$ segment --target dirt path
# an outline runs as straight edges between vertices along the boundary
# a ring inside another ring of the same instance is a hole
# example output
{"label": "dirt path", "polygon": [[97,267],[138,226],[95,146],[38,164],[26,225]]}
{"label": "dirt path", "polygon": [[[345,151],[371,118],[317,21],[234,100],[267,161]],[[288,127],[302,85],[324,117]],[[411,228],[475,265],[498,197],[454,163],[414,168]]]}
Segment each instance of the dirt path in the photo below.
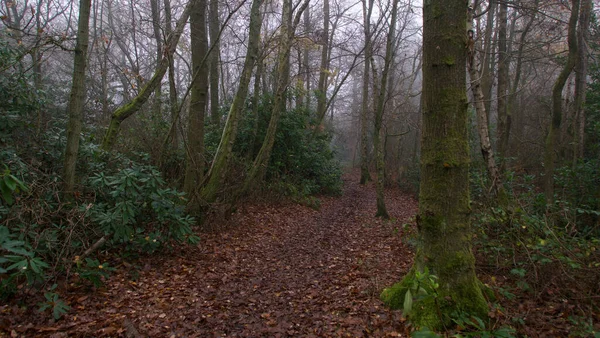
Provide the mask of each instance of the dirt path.
{"label": "dirt path", "polygon": [[137,263],[139,276],[135,279],[124,269],[112,276],[106,287],[93,293],[78,290],[66,296],[72,308],[71,312],[56,323],[15,323],[14,329],[18,334],[67,336],[123,336],[135,330],[144,336],[161,337],[207,337],[238,336],[244,337],[327,336],[398,336],[404,329],[398,313],[384,308],[378,298],[381,289],[399,279],[411,265],[412,255],[400,241],[401,227],[416,211],[416,201],[397,191],[389,191],[387,198],[390,213],[395,219],[386,223],[375,219],[375,197],[373,186],[358,186],[356,176],[346,176],[343,196],[323,199],[319,211],[297,205],[274,206],[254,205],[242,208],[232,219],[233,228],[220,233],[204,235],[198,248],[181,248],[179,252],[146,258]]}

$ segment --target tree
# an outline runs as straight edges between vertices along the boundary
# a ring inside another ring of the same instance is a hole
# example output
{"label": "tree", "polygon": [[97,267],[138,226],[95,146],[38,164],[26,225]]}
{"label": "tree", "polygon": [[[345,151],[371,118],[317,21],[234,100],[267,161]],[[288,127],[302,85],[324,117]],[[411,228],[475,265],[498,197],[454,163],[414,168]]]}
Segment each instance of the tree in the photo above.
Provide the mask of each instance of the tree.
{"label": "tree", "polygon": [[[482,318],[487,316],[487,303],[482,292],[482,285],[476,277],[470,242],[470,225],[468,127],[465,62],[466,58],[465,44],[466,40],[467,4],[461,0],[432,0],[424,2],[423,57],[423,117],[421,175],[419,203],[419,213],[417,217],[419,244],[412,269],[400,282],[382,292],[384,302],[394,308],[402,308],[406,299],[410,299],[405,310],[410,320],[418,327],[428,327],[432,329],[442,329],[451,323],[451,315],[456,314],[466,314]],[[420,285],[427,288],[429,296],[412,299]]]}
{"label": "tree", "polygon": [[384,150],[382,130],[385,105],[390,94],[388,88],[388,77],[391,65],[394,59],[395,37],[395,29],[396,25],[398,0],[392,0],[392,9],[389,30],[387,35],[386,50],[384,61],[384,67],[382,71],[379,89],[376,90],[377,94],[375,97],[374,136],[374,144],[376,156],[376,192],[377,206],[376,217],[381,217],[388,220],[389,216],[385,203],[384,191],[385,175]]}
{"label": "tree", "polygon": [[368,120],[369,98],[369,93],[370,61],[372,53],[370,22],[374,0],[362,0],[365,44],[364,55],[363,88],[362,104],[361,108],[360,141],[360,158],[361,174],[360,183],[365,184],[372,179],[369,170],[368,151]]}
{"label": "tree", "polygon": [[547,207],[553,206],[554,201],[554,171],[556,159],[556,151],[559,144],[561,124],[562,122],[562,94],[565,84],[577,62],[578,49],[577,42],[577,24],[579,13],[579,8],[580,0],[572,0],[572,5],[570,17],[568,25],[568,57],[566,63],[555,81],[552,91],[552,117],[548,133],[546,137],[544,160],[544,190]]}
{"label": "tree", "polygon": [[74,61],[71,91],[67,111],[68,115],[67,136],[63,173],[64,187],[64,192],[69,193],[73,192],[75,183],[75,172],[79,147],[79,143],[83,122],[83,110],[85,102],[85,95],[86,91],[85,80],[85,76],[89,38],[89,22],[91,6],[91,0],[80,0],[79,9],[79,19]]}
{"label": "tree", "polygon": [[242,71],[239,81],[239,85],[230,108],[218,148],[206,178],[205,183],[200,192],[201,199],[206,202],[211,203],[215,201],[221,188],[226,180],[228,173],[229,165],[233,152],[233,147],[237,135],[240,116],[243,110],[248,93],[248,88],[252,75],[252,71],[257,59],[260,42],[260,34],[262,23],[262,16],[260,12],[261,0],[254,0],[251,7],[248,46]]}
{"label": "tree", "polygon": [[591,0],[582,0],[581,3],[579,25],[577,32],[578,50],[576,69],[575,92],[575,121],[574,119],[573,165],[575,165],[579,159],[582,159],[584,154],[585,116],[585,108],[587,85],[588,63],[588,49],[587,45],[589,36],[589,29],[590,21],[593,5]]}
{"label": "tree", "polygon": [[220,25],[219,20],[219,0],[209,0],[209,28],[210,40],[213,47],[210,56],[209,64],[210,72],[210,94],[211,120],[214,125],[219,125],[220,121],[219,108],[219,58],[220,54],[219,33],[219,29]]}
{"label": "tree", "polygon": [[113,112],[109,126],[105,134],[102,144],[103,150],[111,150],[116,140],[122,122],[140,110],[160,83],[170,64],[170,59],[174,53],[184,28],[192,10],[198,0],[190,0],[186,6],[177,23],[172,35],[169,36],[165,46],[166,50],[151,79],[143,86],[138,95],[128,102],[117,109]]}
{"label": "tree", "polygon": [[190,203],[189,207],[193,210],[199,209],[199,202],[194,195],[194,193],[200,184],[204,173],[204,123],[207,103],[208,81],[208,64],[203,60],[207,57],[208,47],[207,22],[206,18],[207,0],[198,0],[198,4],[190,14],[190,24],[192,55],[192,79],[187,138],[186,151],[186,168],[184,182],[184,190],[190,199]]}
{"label": "tree", "polygon": [[280,28],[280,34],[281,40],[278,53],[277,64],[277,86],[275,94],[271,116],[264,140],[245,181],[242,189],[242,193],[246,192],[254,185],[263,180],[274,143],[280,116],[286,110],[286,94],[289,83],[290,71],[290,56],[294,33],[303,12],[308,6],[309,0],[306,0],[299,9],[293,21],[292,20],[292,0],[284,0],[282,16],[282,24]]}
{"label": "tree", "polygon": [[[496,162],[490,140],[489,133],[488,116],[485,104],[485,96],[482,87],[482,77],[477,69],[476,63],[474,31],[472,29],[467,32],[469,40],[467,44],[468,48],[468,55],[467,66],[470,78],[471,88],[474,100],[473,104],[475,108],[477,119],[477,128],[480,140],[480,147],[487,169],[491,182],[491,191],[495,196],[502,188],[502,184],[499,171]],[[470,10],[468,20],[470,25],[472,18],[472,10]],[[485,55],[481,58],[485,60]]]}
{"label": "tree", "polygon": [[498,63],[497,103],[498,117],[497,133],[498,153],[503,157],[507,157],[506,153],[508,146],[508,132],[507,127],[509,123],[507,113],[507,95],[508,83],[509,65],[508,48],[507,29],[508,15],[507,17],[508,6],[506,1],[501,1],[499,6],[498,37],[498,52],[499,56]]}

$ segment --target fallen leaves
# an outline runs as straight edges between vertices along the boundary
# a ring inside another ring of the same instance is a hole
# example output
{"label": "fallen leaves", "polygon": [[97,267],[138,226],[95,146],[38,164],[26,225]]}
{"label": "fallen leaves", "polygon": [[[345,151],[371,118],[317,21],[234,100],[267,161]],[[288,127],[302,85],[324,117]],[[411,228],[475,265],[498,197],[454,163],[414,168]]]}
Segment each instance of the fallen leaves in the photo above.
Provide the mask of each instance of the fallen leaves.
{"label": "fallen leaves", "polygon": [[[416,201],[394,189],[387,193],[388,210],[397,220],[388,222],[374,219],[375,197],[373,186],[358,186],[358,177],[346,177],[345,191],[342,197],[323,197],[320,211],[297,205],[253,204],[242,207],[229,221],[237,227],[222,232],[203,234],[203,241],[196,247],[187,247],[178,252],[147,257],[127,265],[142,267],[132,281],[125,266],[111,277],[102,293],[75,288],[62,295],[74,308],[63,320],[38,327],[66,333],[70,336],[129,336],[129,332],[139,332],[139,336],[182,337],[206,337],[223,336],[256,337],[264,336],[275,337],[297,336],[316,337],[400,337],[406,330],[399,313],[384,308],[378,298],[381,289],[400,279],[411,265],[412,255],[400,240],[401,233],[393,232],[416,213]],[[43,335],[35,326],[23,329],[27,323],[43,324],[46,319],[30,310],[21,310],[17,316],[6,314],[2,307],[0,320],[10,321],[0,326],[8,332],[16,329],[18,334]],[[69,327],[65,323],[77,323]]]}

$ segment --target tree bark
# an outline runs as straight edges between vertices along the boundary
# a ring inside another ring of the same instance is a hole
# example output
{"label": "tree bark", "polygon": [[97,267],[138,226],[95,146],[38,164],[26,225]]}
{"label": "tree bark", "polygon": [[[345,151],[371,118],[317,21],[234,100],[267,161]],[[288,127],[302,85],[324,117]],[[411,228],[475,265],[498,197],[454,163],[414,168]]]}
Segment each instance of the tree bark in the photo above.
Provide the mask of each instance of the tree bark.
{"label": "tree bark", "polygon": [[286,94],[289,83],[290,71],[290,56],[294,33],[297,25],[303,12],[308,5],[308,0],[306,0],[298,10],[295,20],[292,22],[292,0],[284,0],[282,18],[282,24],[280,28],[280,34],[281,40],[279,48],[277,63],[277,87],[274,99],[273,106],[269,123],[263,143],[255,159],[242,188],[242,194],[261,182],[264,178],[274,143],[280,116],[286,110]]}
{"label": "tree bark", "polygon": [[382,128],[384,115],[384,109],[389,95],[388,90],[388,80],[390,69],[394,59],[395,37],[395,32],[397,13],[398,0],[392,0],[392,7],[391,18],[388,31],[386,45],[386,52],[384,60],[384,67],[382,72],[380,85],[376,99],[376,107],[374,119],[374,143],[376,155],[376,200],[377,210],[375,216],[388,219],[389,217],[385,203],[384,191],[385,177],[385,165],[384,154],[385,148],[382,140],[384,129]]}
{"label": "tree bark", "polygon": [[320,69],[317,92],[317,118],[318,124],[315,131],[319,129],[326,113],[327,91],[327,80],[330,73],[329,66],[330,66],[329,53],[330,44],[329,41],[329,23],[330,19],[329,8],[329,0],[323,0],[323,31],[322,35],[323,37],[322,44]]}
{"label": "tree bark", "polygon": [[[502,184],[498,168],[495,159],[489,136],[488,117],[485,105],[485,97],[482,88],[481,81],[481,77],[477,69],[474,50],[469,50],[467,64],[469,73],[472,93],[474,100],[473,104],[475,108],[477,119],[477,128],[480,140],[480,147],[487,169],[488,174],[491,182],[491,191],[496,197],[500,189],[502,189]],[[469,39],[472,40],[468,43],[469,47],[474,45],[474,37],[470,35]],[[469,16],[467,20],[473,20]]]}
{"label": "tree bark", "polygon": [[562,119],[562,92],[566,82],[572,71],[577,61],[578,50],[577,41],[577,32],[576,34],[580,0],[571,0],[572,8],[568,26],[568,56],[566,64],[560,73],[554,84],[552,92],[552,117],[545,143],[544,166],[544,190],[547,207],[551,207],[554,203],[554,173],[556,158],[556,152],[559,142]]}
{"label": "tree bark", "polygon": [[507,51],[507,29],[508,15],[507,17],[508,6],[506,1],[501,1],[499,5],[498,32],[498,52],[499,56],[498,63],[497,105],[498,116],[497,133],[497,144],[498,152],[503,159],[501,163],[502,168],[508,154],[506,153],[508,140],[507,137],[507,100],[508,78],[509,67],[508,63],[509,59]]}
{"label": "tree bark", "polygon": [[67,136],[63,173],[64,189],[64,193],[69,194],[74,191],[76,171],[76,167],[80,138],[83,122],[83,110],[85,102],[86,87],[85,82],[85,75],[89,37],[89,22],[91,6],[91,0],[80,0],[79,9],[79,16],[77,38],[75,49],[74,63],[72,81],[72,86],[67,111],[68,115]]}
{"label": "tree bark", "polygon": [[[487,316],[488,306],[482,292],[482,285],[476,277],[473,256],[470,243],[471,233],[470,221],[468,127],[465,62],[466,24],[467,4],[461,0],[431,0],[424,3],[423,57],[423,114],[421,180],[417,223],[419,242],[413,268],[403,280],[382,293],[382,298],[386,304],[396,308],[402,308],[408,290],[415,295],[414,285],[418,283],[417,274],[424,275],[428,283],[434,291],[432,296],[413,300],[412,310],[406,314],[415,327],[427,327],[433,330],[443,329],[451,324],[452,314],[475,316],[484,320]],[[436,286],[429,283],[432,275],[437,277]]]}
{"label": "tree bark", "polygon": [[219,58],[220,54],[219,33],[220,24],[219,21],[219,7],[218,9],[219,0],[209,0],[209,27],[210,41],[214,46],[210,54],[209,62],[210,72],[210,101],[211,121],[213,125],[220,125],[219,104]]}
{"label": "tree bark", "polygon": [[585,106],[587,87],[588,61],[588,53],[587,42],[589,38],[589,32],[590,18],[593,6],[592,0],[581,0],[579,23],[577,33],[578,47],[577,64],[575,69],[576,73],[575,86],[575,104],[576,114],[573,128],[574,132],[573,153],[573,168],[581,158],[582,160],[584,153],[585,119]]}
{"label": "tree bark", "polygon": [[190,26],[192,54],[192,80],[190,92],[190,101],[186,151],[186,167],[183,190],[189,198],[188,209],[195,211],[200,210],[200,202],[194,195],[202,180],[205,165],[204,150],[204,124],[207,104],[208,84],[208,66],[207,62],[203,62],[207,55],[208,50],[207,19],[207,4],[208,0],[199,0],[197,4],[190,14]]}
{"label": "tree bark", "polygon": [[[175,78],[175,67],[173,54],[167,53],[169,67],[168,69],[170,114],[171,118],[171,125],[176,126],[178,122],[179,112],[179,108],[176,83]],[[164,0],[165,16],[165,31],[167,36],[171,36],[172,30],[171,22],[172,18],[170,0]],[[179,144],[179,139],[177,129],[176,127],[170,129],[168,137],[172,146],[172,151],[177,151]]]}
{"label": "tree bark", "polygon": [[257,57],[259,48],[262,19],[260,8],[263,0],[254,0],[252,4],[250,16],[250,25],[248,47],[242,72],[239,81],[240,84],[237,90],[226,121],[221,140],[210,169],[205,180],[206,184],[202,188],[200,192],[201,199],[207,203],[211,203],[215,201],[227,177],[229,164],[232,154],[233,145],[235,141],[238,129],[239,117],[244,108],[245,101],[248,94],[248,88],[252,73]]}
{"label": "tree bark", "polygon": [[152,78],[131,101],[120,107],[112,114],[111,120],[108,128],[105,134],[102,144],[102,149],[106,151],[110,151],[114,145],[122,122],[126,119],[134,114],[145,104],[152,93],[160,83],[169,66],[169,55],[172,56],[176,49],[177,44],[189,17],[190,13],[197,1],[198,0],[190,0],[186,6],[180,18],[177,23],[176,28],[172,35],[167,40],[165,53]]}
{"label": "tree bark", "polygon": [[[156,42],[156,60],[157,68],[160,63],[162,56],[162,40],[160,24],[160,11],[159,4],[158,0],[150,0],[151,7],[153,28],[154,38]],[[161,105],[162,87],[160,82],[155,89],[152,112],[155,119],[160,118],[161,114]]]}
{"label": "tree bark", "polygon": [[368,147],[368,115],[369,107],[370,63],[372,52],[370,25],[370,21],[374,0],[362,0],[363,11],[364,31],[365,42],[364,57],[363,84],[362,97],[360,134],[361,144],[360,160],[361,166],[361,175],[360,184],[365,184],[372,179],[369,170]]}

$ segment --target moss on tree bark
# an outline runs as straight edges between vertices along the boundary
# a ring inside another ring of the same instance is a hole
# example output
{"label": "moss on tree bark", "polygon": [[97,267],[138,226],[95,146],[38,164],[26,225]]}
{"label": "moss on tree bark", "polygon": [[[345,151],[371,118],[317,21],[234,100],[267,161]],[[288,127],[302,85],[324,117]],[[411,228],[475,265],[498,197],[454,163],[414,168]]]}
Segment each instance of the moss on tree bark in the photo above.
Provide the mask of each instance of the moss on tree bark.
{"label": "moss on tree bark", "polygon": [[466,83],[466,32],[467,4],[463,1],[429,0],[424,4],[423,65],[423,126],[422,135],[421,180],[419,202],[419,213],[417,219],[419,242],[414,265],[402,281],[383,291],[381,298],[388,306],[401,309],[408,288],[414,280],[417,271],[421,273],[427,271],[438,278],[435,296],[416,299],[408,316],[415,326],[443,331],[451,322],[451,318],[458,313],[466,313],[483,319],[487,316],[488,306],[474,268],[474,257],[471,250],[469,185],[468,174],[469,164]]}

